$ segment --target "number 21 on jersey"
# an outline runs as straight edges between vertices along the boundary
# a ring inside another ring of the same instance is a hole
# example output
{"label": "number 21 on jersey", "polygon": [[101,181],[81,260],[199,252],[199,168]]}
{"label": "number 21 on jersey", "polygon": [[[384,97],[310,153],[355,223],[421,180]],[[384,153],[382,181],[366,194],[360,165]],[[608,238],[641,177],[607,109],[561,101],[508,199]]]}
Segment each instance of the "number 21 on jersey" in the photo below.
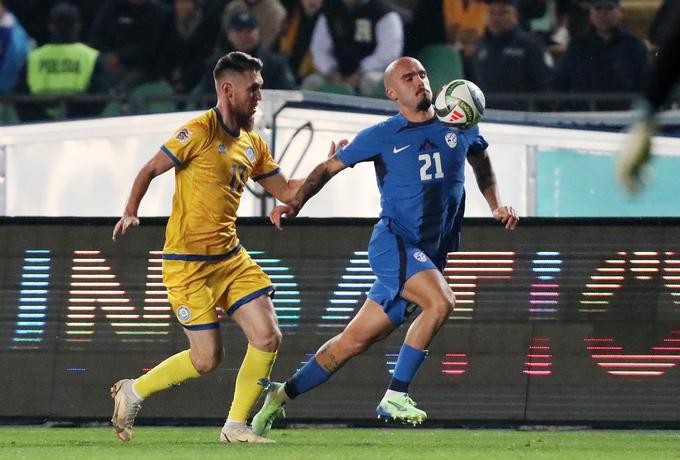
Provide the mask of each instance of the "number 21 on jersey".
{"label": "number 21 on jersey", "polygon": [[434,179],[440,179],[444,177],[440,156],[440,152],[434,152],[430,154],[428,153],[420,154],[418,157],[419,161],[422,162],[420,169],[420,177],[422,181]]}

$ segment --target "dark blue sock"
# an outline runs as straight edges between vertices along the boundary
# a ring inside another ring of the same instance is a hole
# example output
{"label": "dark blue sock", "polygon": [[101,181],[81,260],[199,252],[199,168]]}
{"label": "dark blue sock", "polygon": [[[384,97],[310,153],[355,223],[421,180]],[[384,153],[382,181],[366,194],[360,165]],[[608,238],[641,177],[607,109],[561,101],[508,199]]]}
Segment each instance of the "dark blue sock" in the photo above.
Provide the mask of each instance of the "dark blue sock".
{"label": "dark blue sock", "polygon": [[308,391],[324,383],[330,378],[331,374],[319,365],[315,357],[312,357],[306,364],[287,381],[286,381],[284,389],[286,393],[291,399],[295,399],[299,395]]}
{"label": "dark blue sock", "polygon": [[393,374],[393,377],[388,388],[391,390],[400,392],[407,393],[409,385],[426,356],[426,351],[416,349],[404,343],[401,348]]}

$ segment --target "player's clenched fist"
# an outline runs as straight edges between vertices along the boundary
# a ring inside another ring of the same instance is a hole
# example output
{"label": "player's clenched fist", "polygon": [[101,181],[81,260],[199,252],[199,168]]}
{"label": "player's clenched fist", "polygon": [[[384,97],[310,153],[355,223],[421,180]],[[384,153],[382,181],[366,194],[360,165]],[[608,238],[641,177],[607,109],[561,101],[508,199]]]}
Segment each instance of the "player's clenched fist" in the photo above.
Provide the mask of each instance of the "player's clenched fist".
{"label": "player's clenched fist", "polygon": [[118,235],[125,235],[128,228],[130,227],[139,226],[140,223],[138,217],[129,215],[124,215],[116,224],[114,228],[112,236],[112,240],[115,241]]}
{"label": "player's clenched fist", "polygon": [[505,228],[509,230],[514,230],[519,222],[519,218],[514,208],[510,206],[501,206],[493,211],[493,215],[495,219],[500,221],[505,224]]}
{"label": "player's clenched fist", "polygon": [[278,205],[270,212],[269,217],[271,222],[277,229],[282,230],[282,226],[281,221],[283,217],[291,218],[295,217],[299,213],[299,209],[289,205]]}

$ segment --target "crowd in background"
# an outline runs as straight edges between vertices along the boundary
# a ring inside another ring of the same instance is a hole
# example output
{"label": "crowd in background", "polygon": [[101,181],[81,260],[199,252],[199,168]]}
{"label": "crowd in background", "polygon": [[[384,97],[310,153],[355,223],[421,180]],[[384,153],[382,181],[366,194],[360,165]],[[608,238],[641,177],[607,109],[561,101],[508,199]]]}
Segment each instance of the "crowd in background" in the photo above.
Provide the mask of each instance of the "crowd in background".
{"label": "crowd in background", "polygon": [[[212,70],[217,58],[233,50],[245,51],[263,60],[265,89],[297,89],[328,91],[379,97],[383,96],[382,73],[390,61],[403,54],[421,58],[430,74],[434,89],[451,78],[462,77],[475,81],[487,94],[534,94],[551,91],[567,94],[590,93],[636,93],[644,86],[657,43],[661,42],[674,15],[680,15],[680,0],[663,0],[649,30],[642,36],[633,34],[622,25],[626,12],[618,0],[104,0],[0,0],[0,94],[124,94],[151,82],[168,86],[173,93],[210,97],[214,93]],[[50,118],[50,107],[17,103],[17,111],[23,120]],[[88,116],[102,110],[102,102],[84,101],[70,104],[68,116]],[[494,101],[494,108],[527,109],[521,97]],[[597,108],[604,109],[628,108],[611,100]],[[568,108],[579,109],[578,102],[571,102]]]}

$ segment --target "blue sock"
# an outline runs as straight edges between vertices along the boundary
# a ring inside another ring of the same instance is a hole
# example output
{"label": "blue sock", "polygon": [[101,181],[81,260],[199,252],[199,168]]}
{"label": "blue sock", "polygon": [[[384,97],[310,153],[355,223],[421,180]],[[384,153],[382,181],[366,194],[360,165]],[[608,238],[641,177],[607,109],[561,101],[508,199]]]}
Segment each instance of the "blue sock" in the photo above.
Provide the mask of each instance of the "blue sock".
{"label": "blue sock", "polygon": [[299,395],[308,391],[324,383],[330,378],[331,374],[319,365],[315,357],[312,357],[306,364],[287,381],[286,381],[284,389],[286,393],[291,399],[295,399]]}
{"label": "blue sock", "polygon": [[395,368],[393,373],[393,377],[388,388],[391,390],[406,393],[408,393],[408,388],[416,373],[425,358],[427,353],[425,351],[416,349],[404,343],[401,348]]}

